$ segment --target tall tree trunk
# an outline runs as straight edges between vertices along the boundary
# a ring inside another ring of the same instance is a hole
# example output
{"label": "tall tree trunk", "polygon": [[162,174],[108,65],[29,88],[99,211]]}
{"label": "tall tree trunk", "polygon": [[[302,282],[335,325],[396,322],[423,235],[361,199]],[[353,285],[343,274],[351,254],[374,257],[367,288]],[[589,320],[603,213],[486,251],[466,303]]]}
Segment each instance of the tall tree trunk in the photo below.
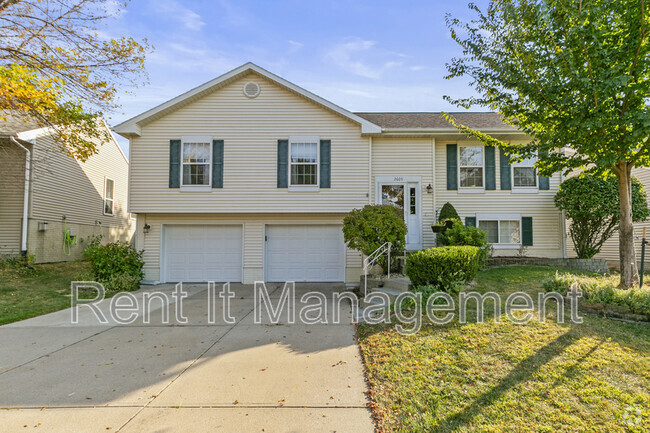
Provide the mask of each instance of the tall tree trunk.
{"label": "tall tree trunk", "polygon": [[638,273],[635,254],[633,231],[632,206],[632,196],[631,173],[632,165],[626,162],[619,162],[614,170],[618,178],[619,184],[620,208],[619,238],[620,278],[620,283],[619,287],[627,289],[632,287],[638,283]]}

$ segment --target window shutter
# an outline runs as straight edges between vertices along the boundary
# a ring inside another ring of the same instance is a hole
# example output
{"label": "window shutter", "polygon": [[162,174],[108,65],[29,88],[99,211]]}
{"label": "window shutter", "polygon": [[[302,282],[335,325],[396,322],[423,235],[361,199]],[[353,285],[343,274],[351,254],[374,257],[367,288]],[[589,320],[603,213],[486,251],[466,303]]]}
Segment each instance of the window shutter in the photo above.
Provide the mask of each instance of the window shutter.
{"label": "window shutter", "polygon": [[509,161],[509,157],[505,153],[504,149],[500,149],[500,176],[501,190],[511,190],[511,167]]}
{"label": "window shutter", "polygon": [[331,184],[331,140],[320,140],[320,188],[330,188]]}
{"label": "window shutter", "polygon": [[277,170],[277,188],[288,188],[288,140],[278,140]]}
{"label": "window shutter", "polygon": [[542,190],[549,190],[550,188],[549,181],[549,177],[545,176],[539,176],[539,180],[538,178],[539,184],[539,189]]}
{"label": "window shutter", "polygon": [[496,190],[496,173],[495,152],[495,148],[491,146],[485,146],[485,175],[486,181],[485,190]]}
{"label": "window shutter", "polygon": [[465,226],[468,227],[476,227],[476,217],[465,217]]}
{"label": "window shutter", "polygon": [[522,245],[525,246],[533,246],[533,221],[532,217],[522,217],[521,221],[521,225]]}
{"label": "window shutter", "polygon": [[180,174],[181,144],[181,140],[170,140],[170,148],[169,183],[169,188],[180,188]]}
{"label": "window shutter", "polygon": [[457,144],[447,144],[447,190],[458,190],[458,172],[457,149]]}
{"label": "window shutter", "polygon": [[212,188],[223,188],[223,164],[224,144],[224,140],[213,140],[212,165]]}

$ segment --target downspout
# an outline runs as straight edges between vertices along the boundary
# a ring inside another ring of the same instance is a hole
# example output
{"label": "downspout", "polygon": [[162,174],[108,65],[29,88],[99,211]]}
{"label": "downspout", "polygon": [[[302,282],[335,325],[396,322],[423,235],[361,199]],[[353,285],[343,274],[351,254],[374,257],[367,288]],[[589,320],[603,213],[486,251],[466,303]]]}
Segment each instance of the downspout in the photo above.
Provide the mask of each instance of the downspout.
{"label": "downspout", "polygon": [[[568,258],[567,252],[566,231],[566,219],[565,210],[561,210],[561,222],[562,238],[562,242],[563,258],[566,259]],[[563,175],[561,171],[560,173],[560,183],[562,183],[563,179]]]}
{"label": "downspout", "polygon": [[21,245],[21,253],[26,256],[27,252],[27,236],[28,222],[29,200],[30,179],[31,151],[20,143],[12,136],[10,136],[10,140],[26,152],[25,186],[24,191],[23,216],[22,222]]}
{"label": "downspout", "polygon": [[373,184],[372,171],[372,148],[373,140],[371,135],[369,138],[369,147],[368,158],[369,156],[368,165],[369,174],[368,195],[368,204],[372,204],[372,188]]}

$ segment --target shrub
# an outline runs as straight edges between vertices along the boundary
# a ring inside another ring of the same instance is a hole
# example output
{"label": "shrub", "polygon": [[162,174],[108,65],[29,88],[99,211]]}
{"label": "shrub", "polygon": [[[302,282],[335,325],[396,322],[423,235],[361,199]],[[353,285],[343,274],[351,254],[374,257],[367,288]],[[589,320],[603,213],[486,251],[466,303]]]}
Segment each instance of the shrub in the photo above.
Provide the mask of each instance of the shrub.
{"label": "shrub", "polygon": [[452,227],[437,235],[436,241],[439,245],[446,246],[474,246],[480,248],[479,259],[479,267],[482,268],[484,267],[490,251],[490,245],[487,241],[486,232],[476,227],[466,227],[460,220],[456,220]]}
{"label": "shrub", "polygon": [[116,287],[128,287],[137,288],[133,281],[137,281],[138,286],[144,275],[142,268],[144,264],[142,257],[142,253],[135,250],[129,243],[120,241],[109,243],[102,245],[100,238],[94,238],[83,252],[84,259],[88,260],[92,271],[95,277],[98,281],[108,285],[112,284]]}
{"label": "shrub", "polygon": [[438,222],[444,222],[448,220],[459,220],[460,222],[460,217],[455,209],[451,203],[446,202],[441,209],[438,218]]}
{"label": "shrub", "polygon": [[543,281],[542,286],[548,292],[556,292],[566,295],[574,283],[578,284],[579,289],[583,294],[583,299],[589,302],[593,302],[608,305],[628,306],[633,312],[640,314],[650,314],[650,288],[643,288],[629,289],[625,290],[616,288],[614,280],[604,277],[595,277],[581,276],[565,273],[556,272],[554,276]]}
{"label": "shrub", "polygon": [[141,277],[135,275],[131,275],[127,273],[115,273],[110,276],[104,283],[105,289],[111,291],[134,291],[139,289],[140,285]]}
{"label": "shrub", "polygon": [[[620,207],[619,188],[617,178],[612,176],[606,179],[593,175],[584,175],[579,177],[571,177],[562,182],[558,192],[555,197],[555,203],[558,208],[566,212],[566,217],[570,220],[569,233],[579,258],[591,258],[600,251],[603,244],[617,231],[620,218]],[[649,211],[645,191],[642,184],[636,178],[632,178],[632,215],[634,221],[644,221],[648,216]]]}
{"label": "shrub", "polygon": [[419,251],[407,256],[405,272],[415,287],[430,285],[438,286],[442,290],[450,292],[458,291],[463,283],[473,280],[477,275],[479,269],[480,249],[474,246],[446,246]]}
{"label": "shrub", "polygon": [[[354,209],[345,217],[343,229],[344,238],[349,248],[359,251],[366,255],[370,255],[385,242],[392,242],[394,252],[403,251],[405,244],[405,238],[407,231],[402,210],[394,206],[388,205],[368,205],[361,209]],[[378,264],[385,268],[386,260],[385,256],[378,260]]]}

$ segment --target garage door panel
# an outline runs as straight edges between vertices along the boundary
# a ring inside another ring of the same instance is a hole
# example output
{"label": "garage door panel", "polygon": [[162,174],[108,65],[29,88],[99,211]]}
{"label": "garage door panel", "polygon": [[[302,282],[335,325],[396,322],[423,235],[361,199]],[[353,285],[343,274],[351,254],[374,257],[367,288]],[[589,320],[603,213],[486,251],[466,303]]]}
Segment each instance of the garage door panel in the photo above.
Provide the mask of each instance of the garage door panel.
{"label": "garage door panel", "polygon": [[267,235],[265,265],[267,281],[279,282],[288,281],[333,281],[337,282],[344,281],[344,246],[341,226],[329,225],[296,225],[276,226],[268,225],[266,231]]}
{"label": "garage door panel", "polygon": [[241,226],[193,225],[167,225],[164,230],[165,280],[174,282],[178,281],[195,282],[201,281],[232,282],[242,282],[242,237],[243,231]]}

